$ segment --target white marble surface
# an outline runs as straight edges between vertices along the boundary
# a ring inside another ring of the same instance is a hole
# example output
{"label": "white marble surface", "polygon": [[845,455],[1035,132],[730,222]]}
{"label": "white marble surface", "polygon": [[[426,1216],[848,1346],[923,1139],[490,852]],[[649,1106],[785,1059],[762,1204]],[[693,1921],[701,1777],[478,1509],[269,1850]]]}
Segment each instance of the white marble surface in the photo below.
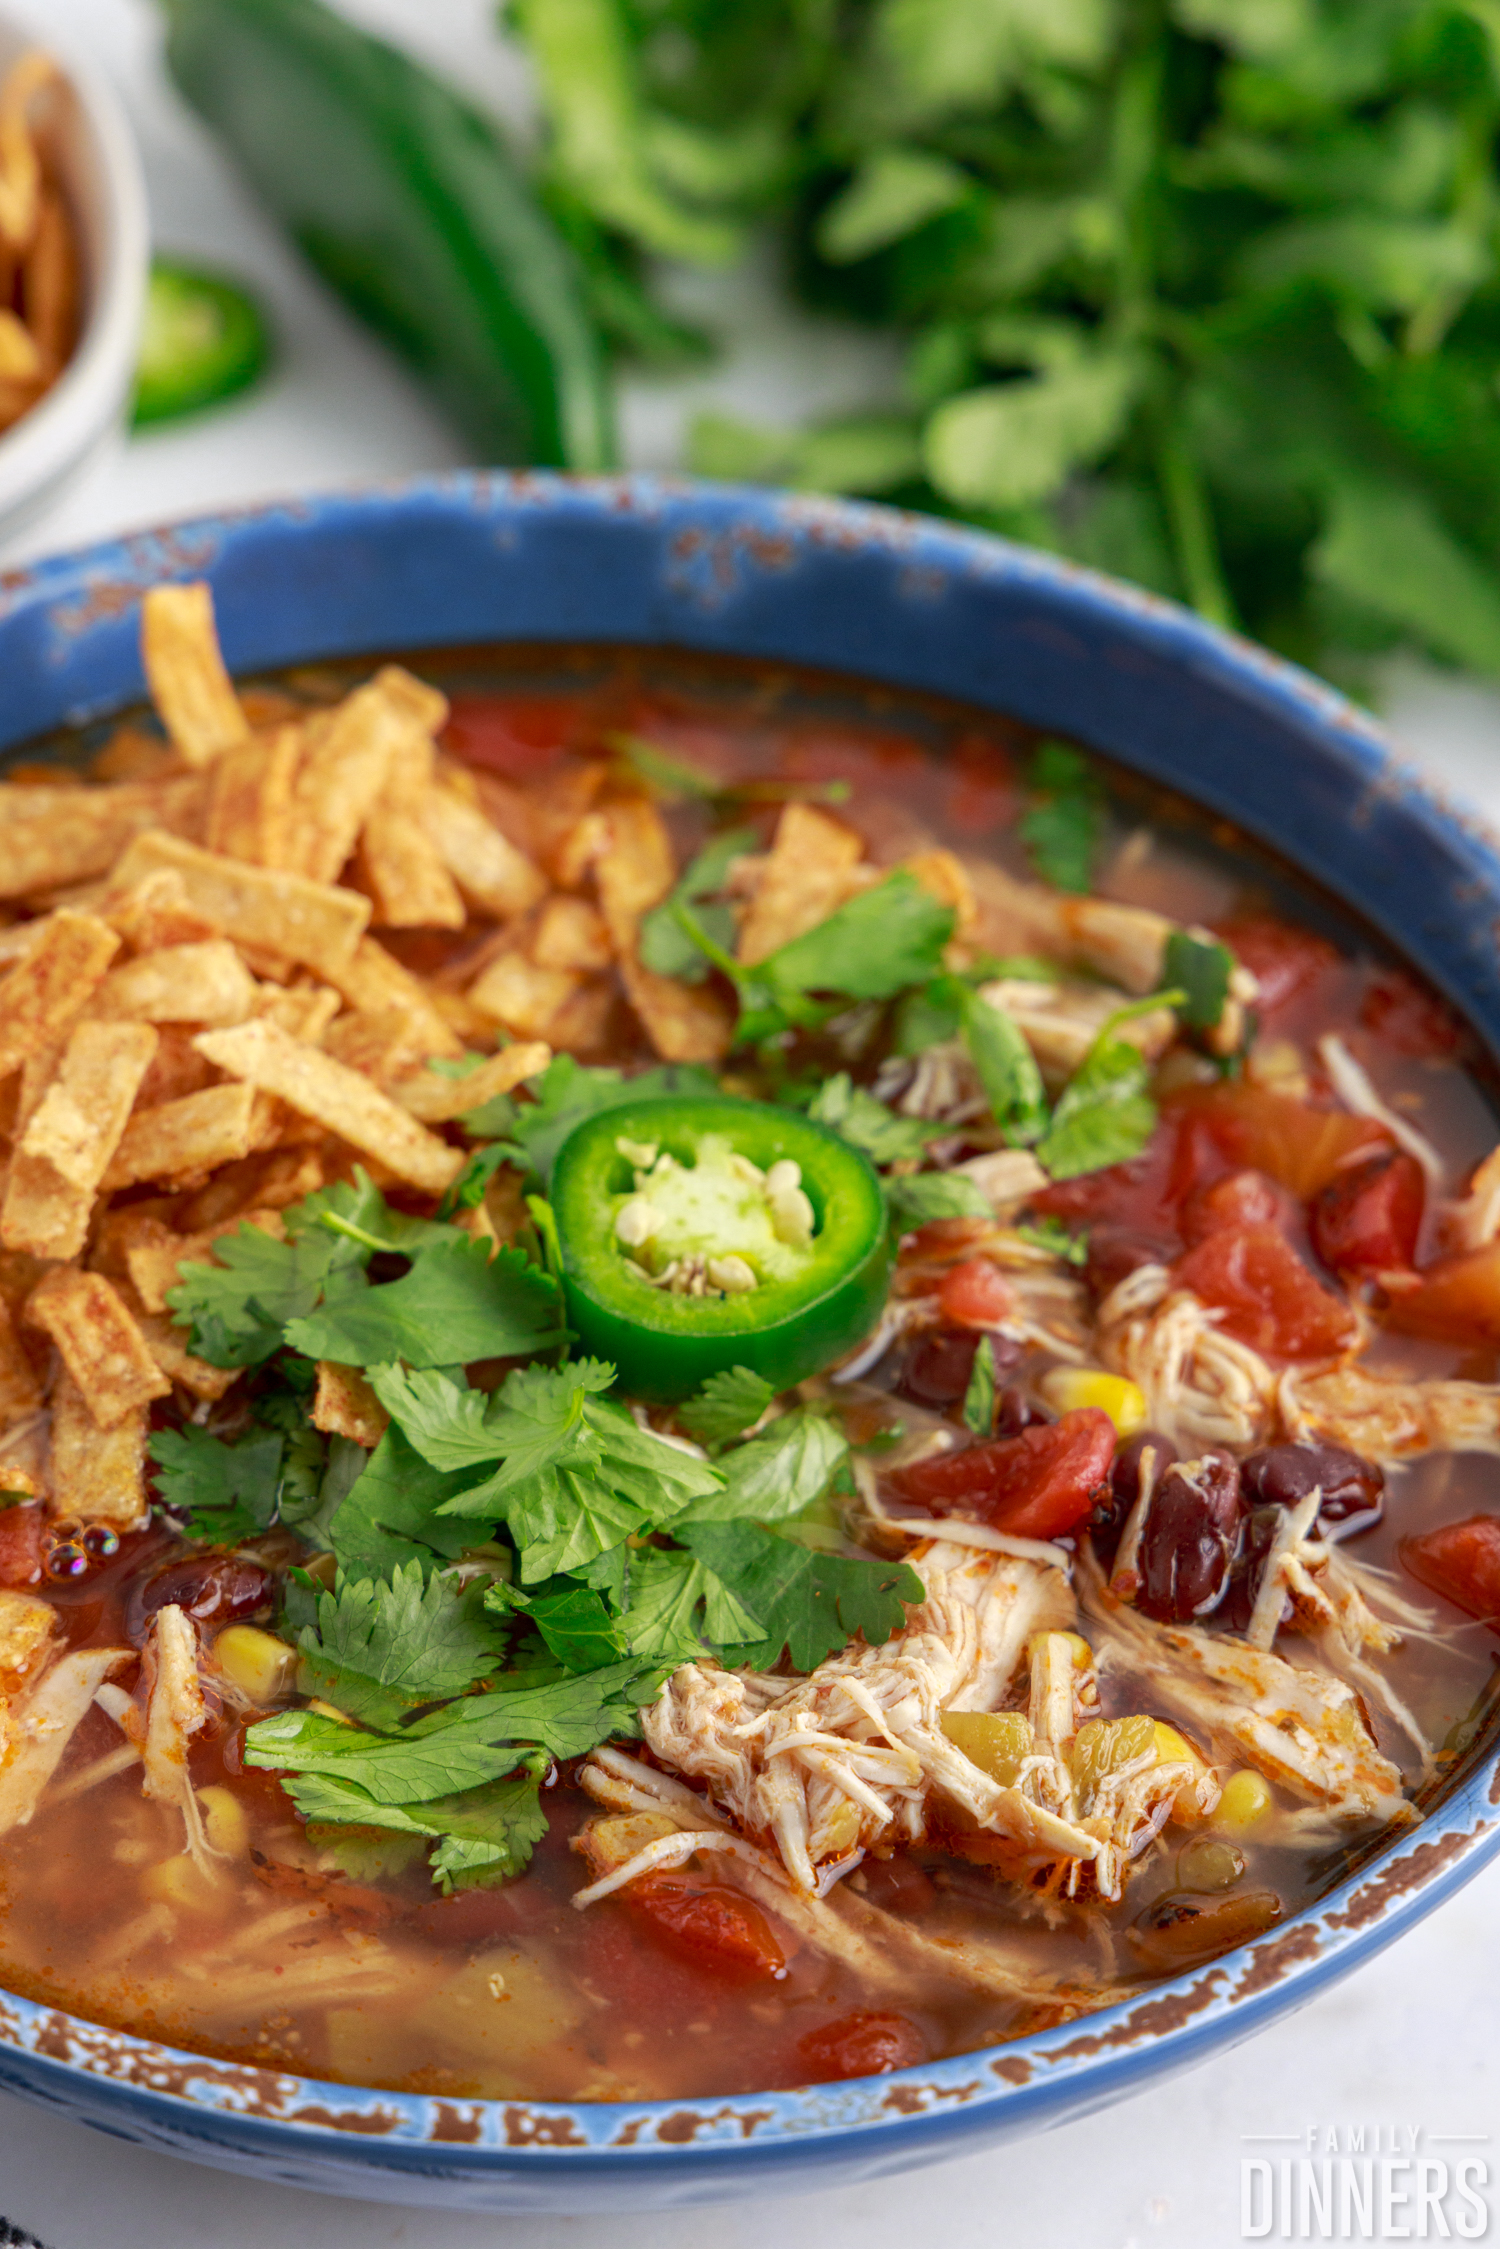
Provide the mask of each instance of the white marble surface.
{"label": "white marble surface", "polygon": [[[932,2233],[964,2249],[1040,2243],[1047,2249],[1215,2249],[1241,2240],[1240,2164],[1247,2155],[1297,2154],[1295,2146],[1247,2146],[1247,2139],[1360,2130],[1451,2139],[1500,2131],[1496,2019],[1500,1987],[1500,1866],[1462,1893],[1398,1948],[1266,2035],[1116,2109],[1012,2148],[845,2193],[684,2213],[583,2220],[450,2218],[263,2187],[125,2146],[0,2097],[0,2214],[55,2249],[253,2249],[294,2241],[302,2249],[472,2249],[510,2239],[547,2249],[601,2236],[615,2249],[693,2249],[710,2226],[719,2249],[750,2249],[772,2230],[784,2249],[896,2249]],[[144,146],[158,244],[249,275],[272,307],[283,346],[275,379],[250,399],[196,425],[135,441],[0,558],[5,563],[205,508],[458,464],[457,443],[395,366],[328,302],[261,218],[167,86],[157,61],[155,16],[146,0],[4,0],[54,43],[85,48],[121,87]],[[670,466],[686,411],[708,399],[773,419],[872,401],[889,388],[890,363],[861,338],[776,313],[762,274],[751,270],[697,293],[733,340],[727,365],[688,384],[633,384],[623,419],[632,464]],[[1500,823],[1500,699],[1491,690],[1403,666],[1389,681],[1387,712],[1416,762]],[[460,76],[525,131],[528,113],[524,68],[491,35],[488,0],[347,0],[351,10]],[[1394,2207],[1369,2239],[1422,2238],[1415,2208]]]}

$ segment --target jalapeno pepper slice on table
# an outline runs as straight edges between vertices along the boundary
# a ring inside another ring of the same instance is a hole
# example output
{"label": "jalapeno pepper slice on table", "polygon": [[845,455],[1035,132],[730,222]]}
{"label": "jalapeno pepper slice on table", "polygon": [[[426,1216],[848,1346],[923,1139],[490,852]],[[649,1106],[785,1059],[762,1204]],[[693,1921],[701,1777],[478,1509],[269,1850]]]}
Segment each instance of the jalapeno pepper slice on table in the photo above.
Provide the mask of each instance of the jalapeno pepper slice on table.
{"label": "jalapeno pepper slice on table", "polygon": [[714,1373],[744,1365],[781,1390],[835,1362],[872,1329],[885,1302],[894,1252],[881,1184],[865,1156],[830,1131],[774,1104],[708,1096],[646,1099],[608,1110],[576,1127],[558,1156],[551,1183],[567,1311],[583,1349],[613,1363],[626,1392],[664,1402],[687,1397]]}

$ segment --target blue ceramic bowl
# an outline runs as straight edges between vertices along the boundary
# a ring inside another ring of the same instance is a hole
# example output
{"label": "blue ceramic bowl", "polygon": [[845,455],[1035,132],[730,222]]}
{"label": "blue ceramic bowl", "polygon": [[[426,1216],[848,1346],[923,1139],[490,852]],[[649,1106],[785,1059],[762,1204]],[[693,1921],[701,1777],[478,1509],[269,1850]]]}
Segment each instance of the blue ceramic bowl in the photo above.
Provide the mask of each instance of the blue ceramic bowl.
{"label": "blue ceramic bowl", "polygon": [[[579,484],[551,476],[479,474],[291,505],[146,535],[0,578],[0,750],[63,723],[92,719],[142,695],[136,611],[142,589],[167,578],[211,579],[229,664],[239,672],[367,652],[493,642],[614,642],[778,660],[969,701],[1068,734],[1235,821],[1366,916],[1461,1008],[1492,1051],[1500,1051],[1500,989],[1494,968],[1500,858],[1476,823],[1425,794],[1372,723],[1324,685],[1167,604],[1001,541],[884,510],[640,479]],[[445,2209],[583,2211],[684,2203],[868,2178],[1064,2121],[1235,2042],[1359,1965],[1471,1879],[1500,1843],[1500,1756],[1492,1745],[1459,1777],[1423,1825],[1271,1937],[1132,2002],[1012,2044],[880,2078],[752,2097],[603,2106],[446,2100],[330,2084],[204,2060],[0,1993],[0,2084],[119,2136],[290,2184]]]}

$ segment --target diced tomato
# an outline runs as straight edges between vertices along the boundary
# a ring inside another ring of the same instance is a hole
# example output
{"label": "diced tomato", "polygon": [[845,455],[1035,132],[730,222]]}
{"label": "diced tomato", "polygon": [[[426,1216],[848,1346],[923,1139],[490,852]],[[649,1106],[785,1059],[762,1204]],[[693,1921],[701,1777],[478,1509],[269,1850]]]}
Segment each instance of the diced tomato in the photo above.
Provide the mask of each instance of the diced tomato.
{"label": "diced tomato", "polygon": [[1414,1262],[1424,1207],[1425,1181],[1421,1166],[1406,1152],[1388,1151],[1339,1173],[1315,1200],[1310,1215],[1310,1237],[1318,1256],[1335,1271],[1387,1271],[1410,1267]]}
{"label": "diced tomato", "polygon": [[1402,1331],[1461,1344],[1500,1344],[1500,1241],[1441,1258],[1423,1270],[1419,1287],[1391,1295],[1385,1317],[1388,1324]]}
{"label": "diced tomato", "polygon": [[797,2049],[811,2082],[829,2081],[886,2073],[925,2062],[930,2056],[929,2043],[919,2027],[904,2016],[891,2012],[859,2010],[802,2037]]}
{"label": "diced tomato", "polygon": [[891,1477],[891,1484],[904,1500],[936,1513],[959,1505],[994,1526],[1020,1536],[1048,1538],[1060,1535],[1083,1521],[1108,1481],[1117,1436],[1113,1424],[1103,1411],[1091,1407],[1069,1411],[1056,1422],[1027,1429],[1016,1438],[983,1443],[914,1464]]}
{"label": "diced tomato", "polygon": [[1266,915],[1245,916],[1221,925],[1218,933],[1257,979],[1260,988],[1255,1007],[1263,1028],[1303,1000],[1313,998],[1321,985],[1332,984],[1346,972],[1346,965],[1332,944],[1310,932]]}
{"label": "diced tomato", "polygon": [[577,699],[565,697],[456,696],[451,699],[450,715],[443,736],[444,747],[465,762],[515,779],[531,779],[552,765],[577,732],[580,714]]}
{"label": "diced tomato", "polygon": [[1194,1191],[1183,1204],[1179,1224],[1184,1243],[1192,1247],[1220,1230],[1250,1226],[1279,1225],[1286,1213],[1285,1196],[1263,1173],[1253,1170],[1236,1170]]}
{"label": "diced tomato", "polygon": [[1165,1110],[1198,1120],[1230,1165],[1262,1171],[1304,1202],[1321,1191],[1343,1168],[1392,1145],[1388,1132],[1372,1120],[1332,1110],[1321,1110],[1260,1086],[1243,1081],[1206,1088],[1194,1088],[1169,1097]]}
{"label": "diced tomato", "polygon": [[1399,1542],[1399,1558],[1414,1577],[1470,1615],[1500,1628],[1500,1515],[1479,1514]]}
{"label": "diced tomato", "polygon": [[649,1875],[626,1886],[625,1902],[646,1919],[666,1945],[717,1975],[735,1981],[765,1980],[783,1975],[787,1958],[765,1915],[754,1904],[729,1888],[695,1883],[667,1875]]}
{"label": "diced tomato", "polygon": [[18,1588],[36,1585],[42,1579],[44,1551],[43,1542],[44,1510],[40,1503],[20,1502],[0,1510],[0,1587]]}
{"label": "diced tomato", "polygon": [[945,1319],[957,1325],[980,1328],[996,1325],[1014,1309],[1015,1301],[1012,1290],[997,1267],[985,1258],[973,1258],[954,1266],[943,1278],[938,1297],[940,1311]]}
{"label": "diced tomato", "polygon": [[1319,1358],[1337,1354],[1353,1342],[1357,1330],[1348,1306],[1321,1285],[1276,1227],[1262,1226],[1214,1233],[1178,1261],[1174,1278],[1206,1305],[1223,1312],[1222,1331],[1260,1352],[1287,1359]]}
{"label": "diced tomato", "polygon": [[1442,1059],[1455,1055],[1461,1042],[1462,1033],[1454,1016],[1404,969],[1393,967],[1374,971],[1359,1009],[1359,1023],[1390,1052],[1416,1059]]}

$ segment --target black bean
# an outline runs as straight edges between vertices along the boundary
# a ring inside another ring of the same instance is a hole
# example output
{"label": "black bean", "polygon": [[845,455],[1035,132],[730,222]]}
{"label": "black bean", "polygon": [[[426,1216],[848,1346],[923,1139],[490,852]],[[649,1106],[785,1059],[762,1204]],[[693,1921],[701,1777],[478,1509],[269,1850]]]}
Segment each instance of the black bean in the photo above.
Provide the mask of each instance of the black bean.
{"label": "black bean", "polygon": [[1140,1579],[1137,1606],[1156,1621],[1186,1623],[1211,1613],[1224,1597],[1243,1513],[1238,1465],[1227,1456],[1212,1453],[1197,1460],[1171,1464],[1159,1482],[1148,1509],[1137,1562]]}
{"label": "black bean", "polygon": [[126,1606],[126,1633],[136,1646],[144,1643],[157,1610],[169,1605],[179,1605],[195,1623],[217,1629],[270,1611],[276,1584],[270,1570],[246,1556],[220,1551],[174,1560],[133,1587]]}
{"label": "black bean", "polygon": [[1112,1563],[1125,1524],[1139,1497],[1142,1456],[1149,1447],[1155,1454],[1155,1474],[1158,1478],[1177,1458],[1176,1448],[1159,1431],[1141,1430],[1117,1449],[1111,1473],[1110,1490],[1097,1504],[1090,1524],[1096,1551],[1106,1568]]}
{"label": "black bean", "polygon": [[1275,1445],[1255,1452],[1243,1460],[1241,1474],[1249,1503],[1291,1508],[1307,1497],[1316,1485],[1322,1488],[1318,1519],[1337,1537],[1374,1527],[1383,1514],[1385,1478],[1381,1467],[1339,1446],[1317,1443]]}

